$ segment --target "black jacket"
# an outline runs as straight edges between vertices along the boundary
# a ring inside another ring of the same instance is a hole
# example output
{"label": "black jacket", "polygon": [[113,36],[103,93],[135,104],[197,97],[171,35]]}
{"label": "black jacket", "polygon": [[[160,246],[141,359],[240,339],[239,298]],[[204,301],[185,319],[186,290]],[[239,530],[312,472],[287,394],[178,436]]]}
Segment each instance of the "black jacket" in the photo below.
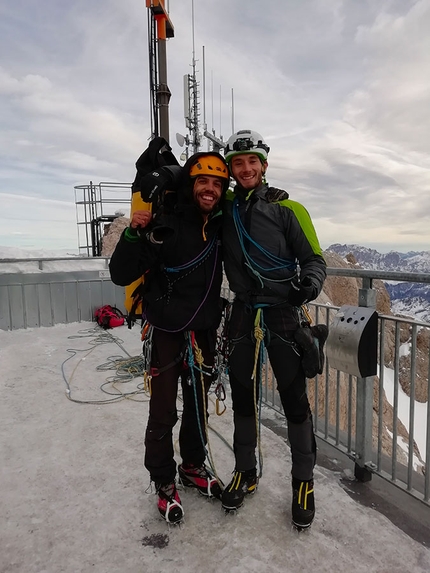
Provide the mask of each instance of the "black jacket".
{"label": "black jacket", "polygon": [[[141,276],[145,276],[143,291],[143,312],[150,323],[156,327],[170,331],[214,329],[218,327],[221,316],[220,293],[222,278],[222,270],[220,241],[221,211],[210,215],[206,224],[200,211],[188,196],[176,205],[172,211],[156,217],[156,222],[141,231],[141,237],[130,236],[130,229],[123,232],[110,261],[110,270],[112,281],[122,287],[130,284]],[[169,234],[160,245],[151,241],[151,237],[159,238],[160,230],[167,227]]]}
{"label": "black jacket", "polygon": [[[314,288],[314,299],[319,295],[326,275],[326,264],[309,214],[302,205],[289,199],[273,202],[266,200],[267,186],[263,184],[250,193],[236,186],[235,192],[229,190],[225,199],[223,237],[224,265],[230,287],[243,302],[264,302],[276,304],[286,300],[291,286],[291,280],[299,274],[301,279],[308,276]],[[258,247],[263,248],[276,258],[269,258]],[[247,262],[243,247],[250,258]],[[243,225],[242,232],[237,230]]]}

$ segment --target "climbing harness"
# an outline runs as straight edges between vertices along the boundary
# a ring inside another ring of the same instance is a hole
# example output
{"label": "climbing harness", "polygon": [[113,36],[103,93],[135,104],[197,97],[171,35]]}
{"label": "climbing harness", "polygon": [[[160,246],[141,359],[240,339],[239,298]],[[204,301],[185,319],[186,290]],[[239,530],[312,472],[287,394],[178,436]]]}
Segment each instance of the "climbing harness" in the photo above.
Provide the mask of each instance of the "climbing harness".
{"label": "climbing harness", "polygon": [[143,345],[142,355],[143,357],[143,368],[144,386],[151,396],[151,386],[153,378],[168,370],[182,361],[185,355],[185,346],[175,359],[168,364],[160,368],[155,367],[151,365],[152,357],[152,351],[153,341],[152,343],[154,327],[145,320],[144,326],[143,324],[141,337]]}
{"label": "climbing harness", "polygon": [[[186,358],[187,365],[190,371],[190,385],[193,386],[196,403],[196,409],[200,435],[201,439],[206,451],[203,433],[200,424],[199,411],[197,399],[195,375],[194,370],[199,371],[202,386],[203,406],[203,411],[206,412],[206,392],[204,382],[204,376],[213,375],[218,371],[213,368],[204,364],[203,353],[196,343],[194,332],[185,332],[186,342],[184,348],[174,360],[168,364],[160,368],[151,366],[154,327],[145,321],[141,335],[143,346],[142,354],[143,360],[143,366],[144,388],[151,394],[151,387],[153,378],[166,371]],[[223,382],[219,379],[215,389],[216,403],[216,412],[220,417],[226,410],[225,402],[226,396],[225,388]],[[206,416],[204,416],[205,422],[205,431],[208,437]],[[209,457],[213,458],[211,452]],[[219,404],[222,402],[223,407]]]}

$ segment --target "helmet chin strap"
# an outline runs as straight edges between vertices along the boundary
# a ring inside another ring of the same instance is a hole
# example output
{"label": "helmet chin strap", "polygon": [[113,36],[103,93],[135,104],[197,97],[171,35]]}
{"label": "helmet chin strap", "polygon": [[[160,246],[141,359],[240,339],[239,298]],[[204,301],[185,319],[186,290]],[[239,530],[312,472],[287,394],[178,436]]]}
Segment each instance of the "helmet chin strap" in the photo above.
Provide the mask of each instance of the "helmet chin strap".
{"label": "helmet chin strap", "polygon": [[266,178],[266,173],[268,165],[267,159],[266,161],[262,162],[263,167],[262,172],[262,183],[265,184],[267,183]]}

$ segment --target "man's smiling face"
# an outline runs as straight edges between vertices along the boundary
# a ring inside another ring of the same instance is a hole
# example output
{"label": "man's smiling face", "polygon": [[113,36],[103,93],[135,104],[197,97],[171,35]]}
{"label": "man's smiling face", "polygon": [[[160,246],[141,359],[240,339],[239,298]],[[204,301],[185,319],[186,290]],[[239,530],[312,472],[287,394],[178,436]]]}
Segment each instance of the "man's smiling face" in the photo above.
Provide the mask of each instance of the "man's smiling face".
{"label": "man's smiling face", "polygon": [[231,173],[238,184],[242,186],[245,189],[250,190],[255,188],[262,183],[263,176],[267,167],[267,162],[263,165],[258,155],[250,153],[245,153],[243,154],[235,155],[230,162],[230,167]]}
{"label": "man's smiling face", "polygon": [[200,175],[195,180],[193,190],[193,197],[195,202],[203,214],[209,214],[219,202],[222,194],[223,184],[222,179],[216,176]]}

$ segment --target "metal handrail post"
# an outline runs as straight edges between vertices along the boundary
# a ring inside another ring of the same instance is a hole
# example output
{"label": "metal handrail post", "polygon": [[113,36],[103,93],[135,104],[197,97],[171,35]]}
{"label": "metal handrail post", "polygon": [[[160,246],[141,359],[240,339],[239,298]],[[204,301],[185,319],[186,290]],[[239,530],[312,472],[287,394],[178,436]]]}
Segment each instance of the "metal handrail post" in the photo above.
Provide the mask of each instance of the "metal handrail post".
{"label": "metal handrail post", "polygon": [[[363,378],[357,377],[356,408],[356,426],[355,449],[355,460],[354,475],[359,481],[366,482],[371,480],[372,474],[372,436],[374,376],[369,376]],[[359,291],[359,298],[358,305],[362,307],[376,308],[376,292],[372,287],[372,278],[363,278],[362,287]]]}

